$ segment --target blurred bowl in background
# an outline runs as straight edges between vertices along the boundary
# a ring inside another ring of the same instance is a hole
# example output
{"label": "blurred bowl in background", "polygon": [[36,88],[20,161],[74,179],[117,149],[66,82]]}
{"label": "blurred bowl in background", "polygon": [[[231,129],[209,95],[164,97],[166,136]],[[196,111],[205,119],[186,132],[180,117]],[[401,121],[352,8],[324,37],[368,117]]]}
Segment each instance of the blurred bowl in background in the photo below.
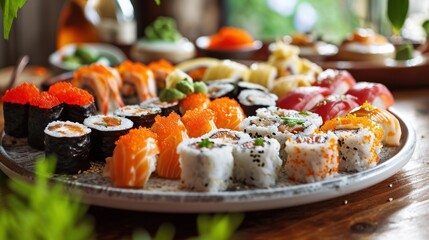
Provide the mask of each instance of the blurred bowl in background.
{"label": "blurred bowl in background", "polygon": [[208,48],[210,41],[210,36],[200,36],[196,41],[196,45],[201,54],[201,55],[209,57],[217,58],[222,59],[250,59],[256,51],[260,50],[263,44],[260,40],[255,40],[252,45],[248,47],[229,49],[210,49]]}
{"label": "blurred bowl in background", "polygon": [[82,66],[87,65],[94,63],[98,63],[103,64],[110,66],[114,66],[119,64],[126,60],[127,58],[123,52],[118,48],[114,46],[109,44],[89,43],[83,44],[71,44],[67,45],[53,53],[49,57],[49,63],[57,69],[53,69],[60,72],[69,71],[73,71],[77,69]]}
{"label": "blurred bowl in background", "polygon": [[178,63],[192,58],[194,57],[196,53],[194,44],[187,39],[183,38],[176,42],[160,41],[149,41],[145,39],[141,39],[135,43],[132,47],[130,52],[130,56],[133,60],[142,62],[147,63],[164,59],[174,63]]}

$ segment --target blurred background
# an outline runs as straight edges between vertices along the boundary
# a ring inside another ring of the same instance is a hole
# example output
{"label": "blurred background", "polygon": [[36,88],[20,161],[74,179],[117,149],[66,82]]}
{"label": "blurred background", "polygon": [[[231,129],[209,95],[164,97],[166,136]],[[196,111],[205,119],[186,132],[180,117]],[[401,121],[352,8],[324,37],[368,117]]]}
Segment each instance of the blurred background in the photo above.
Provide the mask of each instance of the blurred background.
{"label": "blurred background", "polygon": [[[351,32],[357,27],[369,27],[386,36],[390,36],[390,28],[384,14],[387,0],[245,0],[162,0],[158,7],[154,1],[131,0],[134,13],[134,20],[137,26],[133,37],[135,41],[144,36],[144,28],[159,16],[169,16],[174,18],[182,35],[193,41],[199,36],[213,34],[223,25],[230,25],[246,29],[256,38],[269,42],[281,36],[295,32],[308,32],[312,31],[328,42],[339,43]],[[25,54],[30,56],[31,64],[37,65],[48,66],[48,56],[57,49],[57,39],[59,20],[64,7],[76,0],[29,0],[18,13],[18,19],[14,21],[9,40],[0,40],[0,67],[14,65],[19,57]],[[410,0],[409,16],[405,24],[402,35],[406,38],[416,42],[423,42],[426,38],[420,24],[429,17],[429,0]],[[126,54],[130,44],[119,44]],[[98,0],[98,5],[102,6],[111,0]]]}

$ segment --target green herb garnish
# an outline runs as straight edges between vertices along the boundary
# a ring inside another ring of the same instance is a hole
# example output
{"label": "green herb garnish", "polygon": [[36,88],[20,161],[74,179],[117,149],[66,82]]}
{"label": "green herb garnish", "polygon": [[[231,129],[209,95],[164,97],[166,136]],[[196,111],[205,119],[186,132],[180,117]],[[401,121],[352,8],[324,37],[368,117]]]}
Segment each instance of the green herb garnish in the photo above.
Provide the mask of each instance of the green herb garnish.
{"label": "green herb garnish", "polygon": [[286,117],[282,117],[282,119],[284,122],[286,124],[291,127],[293,127],[297,125],[301,125],[304,126],[305,121],[301,119],[291,118]]}
{"label": "green herb garnish", "polygon": [[212,142],[208,139],[202,139],[202,140],[199,144],[198,146],[201,148],[211,148],[213,146],[213,142]]}
{"label": "green herb garnish", "polygon": [[298,113],[301,115],[308,116],[310,116],[310,113],[306,111],[302,111]]}
{"label": "green herb garnish", "polygon": [[254,144],[257,146],[263,146],[265,141],[265,140],[261,138],[258,138],[254,139]]}

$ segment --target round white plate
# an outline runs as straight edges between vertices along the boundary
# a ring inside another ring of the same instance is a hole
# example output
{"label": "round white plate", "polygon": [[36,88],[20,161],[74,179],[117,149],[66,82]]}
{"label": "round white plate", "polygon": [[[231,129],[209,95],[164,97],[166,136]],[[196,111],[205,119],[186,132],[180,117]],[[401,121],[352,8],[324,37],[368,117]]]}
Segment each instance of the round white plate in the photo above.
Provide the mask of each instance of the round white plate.
{"label": "round white plate", "polygon": [[[109,179],[102,177],[100,172],[79,174],[75,180],[72,176],[54,176],[54,180],[60,178],[66,182],[71,189],[78,189],[83,193],[85,202],[95,205],[132,210],[159,212],[182,213],[219,212],[252,211],[296,206],[326,200],[361,190],[385,180],[396,173],[408,162],[412,155],[416,144],[416,134],[410,123],[404,121],[395,110],[391,111],[398,117],[402,128],[401,146],[395,147],[383,147],[380,163],[375,167],[361,172],[342,175],[332,179],[320,182],[299,185],[288,182],[283,175],[276,186],[268,189],[255,189],[243,187],[236,187],[228,191],[217,193],[208,193],[188,192],[178,189],[179,180],[168,180],[155,177],[151,177],[145,189],[124,189],[112,187]],[[31,180],[34,176],[33,171],[35,159],[41,156],[45,156],[43,152],[33,149],[27,145],[25,139],[21,142],[14,142],[3,134],[0,150],[0,168],[11,177],[19,177]],[[94,168],[101,164],[95,164]]]}

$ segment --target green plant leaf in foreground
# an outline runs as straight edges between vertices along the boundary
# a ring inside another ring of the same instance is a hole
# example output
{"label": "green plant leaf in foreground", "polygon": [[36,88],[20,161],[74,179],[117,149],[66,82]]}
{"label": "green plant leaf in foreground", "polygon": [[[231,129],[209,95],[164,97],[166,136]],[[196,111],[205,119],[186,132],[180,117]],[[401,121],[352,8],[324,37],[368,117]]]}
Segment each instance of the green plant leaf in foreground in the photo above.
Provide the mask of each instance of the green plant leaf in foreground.
{"label": "green plant leaf in foreground", "polygon": [[210,239],[224,240],[231,239],[243,220],[245,216],[241,213],[234,214],[216,214],[212,216],[206,215],[199,215],[197,219],[197,224],[198,232],[199,236],[192,239],[197,240],[212,240]]}
{"label": "green plant leaf in foreground", "polygon": [[20,8],[22,8],[26,1],[27,0],[0,0],[0,7],[2,11],[3,19],[3,35],[6,40],[9,38],[9,34],[12,24],[13,20],[17,17],[17,13]]}
{"label": "green plant leaf in foreground", "polygon": [[[53,173],[55,166],[55,160],[50,158],[37,160],[36,169],[36,175],[34,183],[29,183],[23,180],[18,179],[14,179],[9,182],[9,186],[12,192],[7,198],[5,203],[8,207],[0,210],[0,239],[71,239],[93,239],[93,223],[85,216],[87,207],[79,203],[79,197],[71,197],[65,190],[63,185],[59,183],[50,184],[48,177]],[[72,196],[77,196],[77,193]]]}
{"label": "green plant leaf in foreground", "polygon": [[387,15],[390,22],[392,26],[392,30],[395,35],[399,35],[402,28],[406,19],[408,14],[409,4],[409,0],[388,0],[387,3]]}

